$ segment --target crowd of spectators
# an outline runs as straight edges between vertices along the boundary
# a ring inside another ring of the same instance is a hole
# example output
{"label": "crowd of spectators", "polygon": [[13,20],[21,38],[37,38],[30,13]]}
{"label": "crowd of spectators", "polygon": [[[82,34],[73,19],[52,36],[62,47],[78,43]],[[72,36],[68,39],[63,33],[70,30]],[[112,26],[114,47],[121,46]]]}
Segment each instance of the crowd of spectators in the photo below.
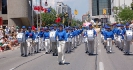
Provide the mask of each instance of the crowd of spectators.
{"label": "crowd of spectators", "polygon": [[14,26],[8,27],[6,26],[5,28],[1,27],[0,28],[0,52],[3,52],[7,50],[15,50],[13,49],[19,45],[19,43],[17,41],[16,37],[18,32],[19,27],[16,26],[15,28]]}

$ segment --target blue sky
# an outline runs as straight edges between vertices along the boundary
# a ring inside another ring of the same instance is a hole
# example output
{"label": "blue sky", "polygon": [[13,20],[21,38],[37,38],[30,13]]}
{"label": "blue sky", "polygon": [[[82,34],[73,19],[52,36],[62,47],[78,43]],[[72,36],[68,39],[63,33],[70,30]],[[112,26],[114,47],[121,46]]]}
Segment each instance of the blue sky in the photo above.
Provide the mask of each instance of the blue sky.
{"label": "blue sky", "polygon": [[[78,10],[78,15],[74,16],[77,17],[75,18],[82,19],[82,15],[87,13],[89,8],[89,3],[88,5],[89,1],[90,0],[47,0],[49,6],[53,6],[51,7],[55,8],[57,2],[64,2],[62,3],[66,4],[71,7],[72,11],[73,14],[75,9]],[[43,6],[46,0],[42,0]],[[35,0],[33,0],[34,4],[36,4],[36,0]],[[37,0],[38,1],[37,5],[38,4],[39,6],[39,2],[41,0]]]}

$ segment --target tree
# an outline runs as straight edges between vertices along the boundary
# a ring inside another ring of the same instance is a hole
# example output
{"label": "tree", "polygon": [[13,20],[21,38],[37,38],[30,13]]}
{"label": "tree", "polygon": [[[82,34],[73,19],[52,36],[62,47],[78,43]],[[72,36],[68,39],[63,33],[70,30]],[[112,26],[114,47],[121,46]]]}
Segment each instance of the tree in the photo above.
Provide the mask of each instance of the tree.
{"label": "tree", "polygon": [[125,7],[124,9],[120,9],[120,10],[117,16],[118,16],[119,20],[125,22],[131,21],[133,18],[133,12],[130,7]]}
{"label": "tree", "polygon": [[56,12],[53,8],[49,7],[50,11],[50,12],[45,13],[41,13],[42,15],[42,26],[45,26],[50,25],[54,23],[55,23],[56,17]]}
{"label": "tree", "polygon": [[133,3],[132,1],[131,5],[132,11],[133,9]]}

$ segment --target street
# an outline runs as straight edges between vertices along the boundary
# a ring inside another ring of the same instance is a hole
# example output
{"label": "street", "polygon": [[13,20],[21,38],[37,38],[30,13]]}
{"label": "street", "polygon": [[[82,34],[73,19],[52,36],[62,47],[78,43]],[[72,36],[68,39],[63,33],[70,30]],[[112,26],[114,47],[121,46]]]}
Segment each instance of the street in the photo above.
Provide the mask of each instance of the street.
{"label": "street", "polygon": [[[124,55],[124,53],[120,51],[117,47],[113,46],[113,53],[109,54],[106,51],[100,40],[100,34],[99,34],[95,43],[95,55],[87,55],[85,52],[85,50],[84,43],[83,43],[74,50],[73,51],[71,54],[65,54],[65,58],[66,62],[65,65],[59,65],[57,61],[57,56],[52,56],[52,54],[44,54],[44,51],[43,51],[40,53],[33,55],[34,56],[22,57],[20,55],[20,49],[17,49],[13,51],[8,51],[1,53],[0,54],[0,70],[133,70],[133,55],[131,52],[131,55]],[[132,53],[133,51],[133,44],[131,47],[131,51]]]}

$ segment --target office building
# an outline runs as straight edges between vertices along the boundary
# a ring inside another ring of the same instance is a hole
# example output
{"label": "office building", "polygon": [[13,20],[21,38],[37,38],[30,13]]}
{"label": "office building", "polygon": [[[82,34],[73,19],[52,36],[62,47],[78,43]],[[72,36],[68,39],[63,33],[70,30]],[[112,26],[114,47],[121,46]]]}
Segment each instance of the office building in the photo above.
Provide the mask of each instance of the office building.
{"label": "office building", "polygon": [[32,13],[31,15],[32,9],[32,0],[0,0],[0,17],[2,18],[3,22],[3,26],[7,25],[10,26],[20,26],[24,25],[28,26],[31,25],[31,21],[32,15],[31,17]]}
{"label": "office building", "polygon": [[[98,21],[102,19],[106,19],[108,20],[113,18],[113,10],[112,12],[114,1],[112,0],[89,0],[89,11],[91,19],[98,20]],[[103,15],[103,9],[106,9],[106,15]],[[113,19],[112,22],[114,22]],[[109,19],[107,19],[107,18],[108,18]],[[106,23],[107,23],[107,22],[106,21]]]}

